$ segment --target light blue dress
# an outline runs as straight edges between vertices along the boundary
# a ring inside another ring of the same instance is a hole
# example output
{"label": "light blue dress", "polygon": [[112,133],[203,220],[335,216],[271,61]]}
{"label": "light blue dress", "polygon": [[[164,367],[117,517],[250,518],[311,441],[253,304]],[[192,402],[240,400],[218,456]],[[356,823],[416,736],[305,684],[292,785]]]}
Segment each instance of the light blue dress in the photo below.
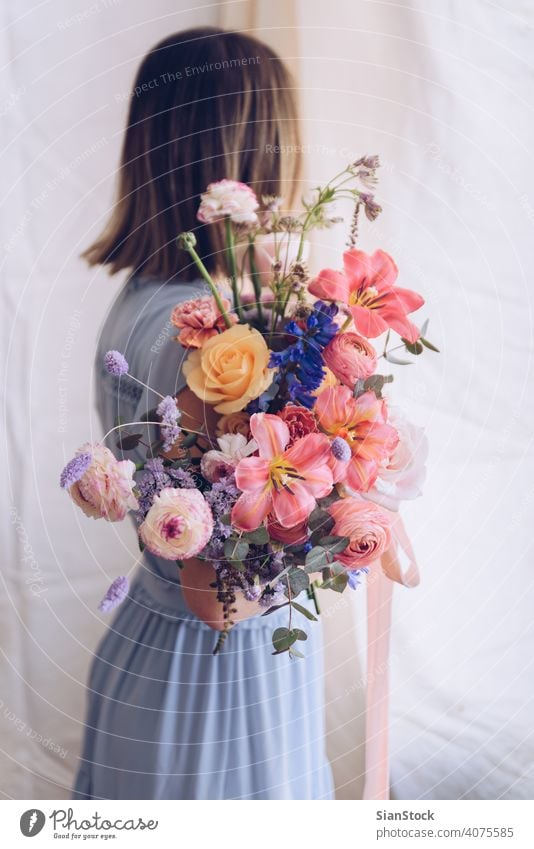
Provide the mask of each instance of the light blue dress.
{"label": "light blue dress", "polygon": [[[72,798],[111,799],[329,799],[333,797],[332,775],[325,751],[321,623],[303,622],[297,613],[294,621],[308,632],[308,641],[302,644],[305,660],[272,655],[271,634],[274,627],[287,624],[287,609],[244,621],[233,628],[220,655],[212,655],[217,634],[188,610],[181,594],[177,564],[145,554],[132,581],[130,593],[118,610],[98,648],[90,671],[84,744]],[[103,354],[111,348],[125,352],[131,372],[164,394],[173,394],[185,386],[180,368],[186,352],[172,339],[176,332],[168,319],[174,304],[203,293],[203,283],[163,283],[133,278],[129,281],[113,305],[100,336],[97,359],[97,402],[103,428],[108,431],[119,414],[123,420],[134,420],[157,404],[158,398],[127,379],[110,377],[101,367]],[[125,456],[140,460],[133,451]]]}

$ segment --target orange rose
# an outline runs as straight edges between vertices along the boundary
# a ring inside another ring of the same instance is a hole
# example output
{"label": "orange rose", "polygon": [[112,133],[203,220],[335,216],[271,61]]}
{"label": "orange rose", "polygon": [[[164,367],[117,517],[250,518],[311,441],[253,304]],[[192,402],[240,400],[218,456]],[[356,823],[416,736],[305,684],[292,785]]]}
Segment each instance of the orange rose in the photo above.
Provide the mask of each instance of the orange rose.
{"label": "orange rose", "polygon": [[192,351],[183,366],[183,370],[188,386],[201,400],[213,406],[217,412],[228,414],[242,410],[246,405],[264,392],[272,382],[274,370],[268,368],[270,352],[262,335],[248,325],[239,324],[207,340],[201,349]]}

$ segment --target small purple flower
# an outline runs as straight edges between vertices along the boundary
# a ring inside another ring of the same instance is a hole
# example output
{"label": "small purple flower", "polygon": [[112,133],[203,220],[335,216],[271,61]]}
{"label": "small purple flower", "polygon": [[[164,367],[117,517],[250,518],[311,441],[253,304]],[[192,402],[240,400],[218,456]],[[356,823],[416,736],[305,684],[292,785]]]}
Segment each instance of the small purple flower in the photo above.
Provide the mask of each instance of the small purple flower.
{"label": "small purple flower", "polygon": [[331,449],[332,453],[337,460],[347,462],[352,458],[351,449],[349,445],[346,440],[339,436],[334,438],[331,444]]}
{"label": "small purple flower", "polygon": [[112,583],[98,606],[98,611],[105,613],[109,612],[119,605],[124,599],[128,593],[129,589],[129,579],[125,576],[118,576]]}
{"label": "small purple flower", "polygon": [[109,374],[116,376],[120,376],[128,373],[129,367],[127,360],[120,351],[110,350],[104,355],[104,365]]}
{"label": "small purple flower", "polygon": [[256,601],[260,598],[262,591],[261,587],[257,584],[252,584],[243,590],[243,594],[246,600],[251,601]]}
{"label": "small purple flower", "polygon": [[351,570],[348,571],[348,584],[351,589],[355,590],[361,583],[361,576],[368,573],[369,569],[366,567],[362,567],[361,569]]}
{"label": "small purple flower", "polygon": [[93,459],[91,453],[87,452],[78,455],[69,461],[61,473],[60,478],[60,486],[64,489],[68,489],[75,483],[81,479],[91,464]]}
{"label": "small purple flower", "polygon": [[163,447],[164,451],[169,451],[177,440],[181,432],[181,428],[177,425],[182,413],[177,407],[175,399],[171,396],[166,396],[160,403],[157,408],[157,413],[161,420],[161,430],[164,443]]}
{"label": "small purple flower", "polygon": [[259,601],[259,606],[266,608],[282,603],[285,599],[285,592],[286,586],[281,580],[274,585],[274,587],[270,586],[265,589]]}

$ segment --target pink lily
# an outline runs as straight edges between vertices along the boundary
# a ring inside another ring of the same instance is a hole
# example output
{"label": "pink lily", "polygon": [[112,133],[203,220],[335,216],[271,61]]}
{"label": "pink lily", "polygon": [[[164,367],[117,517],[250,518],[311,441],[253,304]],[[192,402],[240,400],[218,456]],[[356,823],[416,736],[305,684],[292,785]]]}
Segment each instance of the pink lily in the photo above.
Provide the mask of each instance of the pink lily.
{"label": "pink lily", "polygon": [[382,250],[377,250],[371,255],[356,249],[350,249],[343,254],[344,272],[324,268],[308,287],[311,294],[323,299],[340,302],[348,307],[356,328],[366,338],[375,338],[390,328],[412,343],[416,342],[420,335],[419,329],[406,316],[421,307],[424,303],[422,296],[411,290],[395,286],[398,270],[394,260]]}
{"label": "pink lily", "polygon": [[396,447],[399,439],[397,430],[387,423],[387,408],[384,400],[378,399],[374,392],[368,391],[355,398],[347,386],[336,386],[323,390],[318,396],[314,409],[321,429],[332,438],[339,437],[345,440],[350,448],[351,456],[349,460],[338,460],[331,454],[330,464],[335,482],[344,482],[354,491],[367,491],[375,481],[382,462],[390,458]]}
{"label": "pink lily", "polygon": [[291,528],[305,521],[316,505],[316,499],[330,494],[333,484],[332,472],[329,467],[330,447],[329,439],[323,434],[315,433],[307,435],[298,440],[286,450],[290,437],[288,426],[279,416],[263,413],[255,413],[250,420],[250,430],[258,446],[259,456],[243,458],[237,466],[235,474],[236,484],[242,493],[233,508],[231,517],[233,525],[243,531],[251,531],[260,526],[269,513],[273,513],[277,522],[285,528]]}

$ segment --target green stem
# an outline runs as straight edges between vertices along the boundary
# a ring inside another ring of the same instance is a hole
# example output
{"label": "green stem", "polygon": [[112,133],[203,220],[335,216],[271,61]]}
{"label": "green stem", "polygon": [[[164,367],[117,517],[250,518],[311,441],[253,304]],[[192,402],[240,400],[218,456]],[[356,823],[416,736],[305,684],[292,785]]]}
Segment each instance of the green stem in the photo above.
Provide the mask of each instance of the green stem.
{"label": "green stem", "polygon": [[195,263],[203,278],[208,283],[219,310],[228,329],[232,327],[232,323],[225,309],[219,292],[215,284],[200,257],[193,246],[187,244],[186,249]]}
{"label": "green stem", "polygon": [[352,317],[353,316],[349,315],[343,324],[340,329],[340,332],[344,332],[350,325],[352,321]]}
{"label": "green stem", "polygon": [[228,215],[225,219],[226,249],[227,256],[230,272],[231,284],[235,308],[241,322],[243,322],[244,318],[239,294],[237,284],[238,277],[235,250],[235,243],[231,220]]}
{"label": "green stem", "polygon": [[260,325],[263,326],[264,322],[263,310],[261,300],[262,289],[261,282],[255,261],[255,250],[253,238],[249,238],[249,257],[251,276],[257,303],[258,317]]}

